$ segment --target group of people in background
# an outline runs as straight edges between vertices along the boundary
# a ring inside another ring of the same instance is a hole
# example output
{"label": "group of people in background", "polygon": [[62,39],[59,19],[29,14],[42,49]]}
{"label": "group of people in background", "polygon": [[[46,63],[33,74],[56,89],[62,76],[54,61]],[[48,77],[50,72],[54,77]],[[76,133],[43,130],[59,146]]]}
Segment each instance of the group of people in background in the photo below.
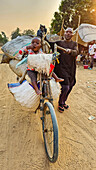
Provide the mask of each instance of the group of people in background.
{"label": "group of people in background", "polygon": [[84,66],[85,65],[88,65],[88,67],[90,70],[93,69],[93,64],[95,60],[96,62],[96,43],[94,39],[93,41],[91,41],[88,45],[87,49],[85,49],[83,48],[80,53],[77,57],[76,59],[77,65],[82,62]]}
{"label": "group of people in background", "polygon": [[94,39],[93,41],[89,43],[88,54],[89,54],[90,64],[90,69],[94,68],[93,67],[93,64],[94,60],[96,57],[96,44]]}

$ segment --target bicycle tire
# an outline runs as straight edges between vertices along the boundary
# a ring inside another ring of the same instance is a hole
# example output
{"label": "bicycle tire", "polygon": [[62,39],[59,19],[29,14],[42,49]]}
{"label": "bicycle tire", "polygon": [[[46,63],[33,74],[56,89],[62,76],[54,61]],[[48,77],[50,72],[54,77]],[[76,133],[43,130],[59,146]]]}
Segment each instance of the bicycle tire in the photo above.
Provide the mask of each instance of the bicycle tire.
{"label": "bicycle tire", "polygon": [[45,149],[46,153],[48,157],[49,161],[53,163],[56,162],[56,161],[58,157],[58,126],[56,117],[55,112],[53,105],[49,102],[46,102],[44,105],[43,118],[42,120],[43,134]]}

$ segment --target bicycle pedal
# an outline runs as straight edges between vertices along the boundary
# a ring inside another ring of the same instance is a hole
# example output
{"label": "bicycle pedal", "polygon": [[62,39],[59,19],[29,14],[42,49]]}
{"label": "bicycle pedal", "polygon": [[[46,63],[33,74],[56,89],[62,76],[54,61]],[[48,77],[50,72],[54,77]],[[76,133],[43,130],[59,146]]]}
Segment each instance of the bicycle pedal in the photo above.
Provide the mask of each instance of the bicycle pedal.
{"label": "bicycle pedal", "polygon": [[47,116],[49,113],[50,115],[50,111],[46,111]]}
{"label": "bicycle pedal", "polygon": [[44,99],[40,99],[40,103],[44,103]]}
{"label": "bicycle pedal", "polygon": [[44,120],[44,117],[40,117],[41,120]]}
{"label": "bicycle pedal", "polygon": [[43,111],[43,107],[41,105],[40,107],[40,111]]}
{"label": "bicycle pedal", "polygon": [[49,129],[44,129],[43,133],[44,131],[44,133],[49,131],[47,130]]}

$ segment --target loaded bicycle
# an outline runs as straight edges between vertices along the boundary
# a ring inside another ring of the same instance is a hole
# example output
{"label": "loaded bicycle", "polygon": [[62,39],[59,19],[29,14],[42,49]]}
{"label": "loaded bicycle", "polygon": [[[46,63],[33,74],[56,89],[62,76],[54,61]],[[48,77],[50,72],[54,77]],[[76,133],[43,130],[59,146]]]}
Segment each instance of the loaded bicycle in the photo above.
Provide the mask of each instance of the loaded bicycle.
{"label": "loaded bicycle", "polygon": [[[39,80],[38,86],[40,86],[40,91],[43,93],[40,96],[40,103],[38,107],[35,111],[35,114],[39,108],[41,117],[42,124],[42,129],[44,141],[45,149],[47,156],[50,162],[56,162],[56,161],[58,157],[58,126],[55,111],[53,103],[53,99],[52,94],[50,83],[54,66],[55,65],[55,61],[58,60],[59,53],[55,52],[52,57],[52,70],[51,70],[49,75],[46,74],[41,72],[39,74]],[[23,62],[23,61],[27,59],[25,57],[22,62],[17,64],[17,66]]]}

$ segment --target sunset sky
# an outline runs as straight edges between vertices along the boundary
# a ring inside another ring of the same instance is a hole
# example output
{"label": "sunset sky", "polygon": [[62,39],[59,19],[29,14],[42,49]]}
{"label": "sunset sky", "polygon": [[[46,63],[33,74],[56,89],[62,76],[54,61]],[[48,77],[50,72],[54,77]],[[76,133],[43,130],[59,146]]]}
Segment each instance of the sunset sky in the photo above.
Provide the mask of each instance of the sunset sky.
{"label": "sunset sky", "polygon": [[2,31],[6,32],[5,33],[8,37],[11,35],[12,31],[15,31],[17,27],[19,27],[22,33],[25,29],[33,29],[36,33],[38,29],[40,24],[46,25],[47,29],[50,27],[51,19],[53,18],[54,14],[54,12],[58,11],[58,10],[61,0],[15,0],[0,0],[0,32]]}

